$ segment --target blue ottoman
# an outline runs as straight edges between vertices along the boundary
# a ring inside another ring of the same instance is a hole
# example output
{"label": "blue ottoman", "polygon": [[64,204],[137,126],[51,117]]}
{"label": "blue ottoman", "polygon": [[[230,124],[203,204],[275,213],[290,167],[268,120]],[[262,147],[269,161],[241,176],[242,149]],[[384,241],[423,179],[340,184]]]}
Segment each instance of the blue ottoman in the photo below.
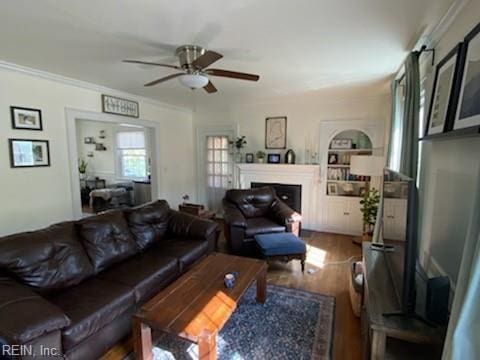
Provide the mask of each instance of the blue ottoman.
{"label": "blue ottoman", "polygon": [[288,261],[293,259],[297,259],[301,260],[302,273],[304,272],[306,255],[306,245],[304,241],[292,233],[271,233],[269,234],[263,234],[255,235],[255,239],[262,256],[267,259],[280,260]]}

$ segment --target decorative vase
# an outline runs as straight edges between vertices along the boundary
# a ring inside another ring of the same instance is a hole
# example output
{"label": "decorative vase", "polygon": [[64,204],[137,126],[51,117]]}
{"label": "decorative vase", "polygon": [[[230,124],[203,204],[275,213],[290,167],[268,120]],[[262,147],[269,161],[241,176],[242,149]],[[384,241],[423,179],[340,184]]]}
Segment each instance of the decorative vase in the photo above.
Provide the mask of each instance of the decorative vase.
{"label": "decorative vase", "polygon": [[86,173],[80,173],[79,176],[80,180],[85,180],[86,178]]}
{"label": "decorative vase", "polygon": [[265,162],[265,158],[257,158],[257,162],[260,163],[264,163]]}
{"label": "decorative vase", "polygon": [[237,149],[237,151],[234,155],[234,159],[235,163],[242,163],[242,154],[240,149]]}

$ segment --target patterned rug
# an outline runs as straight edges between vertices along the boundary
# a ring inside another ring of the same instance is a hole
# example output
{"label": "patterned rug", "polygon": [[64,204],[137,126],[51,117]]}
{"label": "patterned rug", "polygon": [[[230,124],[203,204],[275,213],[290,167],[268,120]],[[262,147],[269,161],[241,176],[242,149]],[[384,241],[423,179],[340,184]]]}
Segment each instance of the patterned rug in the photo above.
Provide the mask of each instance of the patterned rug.
{"label": "patterned rug", "polygon": [[[254,283],[247,291],[237,308],[218,336],[217,341],[218,359],[257,360],[273,359],[277,360],[302,359],[330,359],[332,351],[335,304],[335,298],[328,296],[268,284],[266,304],[258,304],[255,299],[256,288]],[[194,344],[166,334],[155,336],[156,345],[153,350],[154,360],[187,360],[198,359],[198,347]]]}

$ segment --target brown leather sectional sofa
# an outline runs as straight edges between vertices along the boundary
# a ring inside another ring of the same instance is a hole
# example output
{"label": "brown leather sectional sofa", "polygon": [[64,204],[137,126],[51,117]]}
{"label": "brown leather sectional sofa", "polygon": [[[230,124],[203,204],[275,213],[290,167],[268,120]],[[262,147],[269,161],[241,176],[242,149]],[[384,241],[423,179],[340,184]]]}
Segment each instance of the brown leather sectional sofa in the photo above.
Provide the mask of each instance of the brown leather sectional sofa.
{"label": "brown leather sectional sofa", "polygon": [[130,333],[131,317],[138,307],[185,271],[195,262],[214,250],[219,233],[217,223],[172,210],[166,201],[160,200],[134,209],[108,212],[75,222],[65,222],[37,231],[8,236],[0,239],[0,343],[32,346],[23,347],[23,352],[33,351],[37,356],[44,350],[53,348],[68,359],[95,359]]}

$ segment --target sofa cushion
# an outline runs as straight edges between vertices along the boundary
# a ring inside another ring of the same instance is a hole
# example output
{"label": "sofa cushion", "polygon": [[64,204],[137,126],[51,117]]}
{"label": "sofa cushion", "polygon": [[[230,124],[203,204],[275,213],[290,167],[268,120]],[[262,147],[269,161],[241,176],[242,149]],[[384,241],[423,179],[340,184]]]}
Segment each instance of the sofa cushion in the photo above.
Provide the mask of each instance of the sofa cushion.
{"label": "sofa cushion", "polygon": [[276,197],[274,190],[270,187],[262,187],[258,188],[241,190],[235,189],[228,190],[225,195],[225,199],[236,205],[247,219],[250,218],[265,216]]}
{"label": "sofa cushion", "polygon": [[293,234],[291,233],[282,233],[278,234],[264,234],[256,235],[255,239],[263,255],[266,256],[286,255],[295,254],[302,254],[306,253],[306,246],[305,242]]}
{"label": "sofa cushion", "polygon": [[150,251],[139,254],[119,264],[115,265],[98,275],[99,278],[129,286],[134,289],[135,299],[136,303],[142,303],[150,298],[163,288],[167,284],[179,273],[178,261],[175,257],[161,256],[156,252]]}
{"label": "sofa cushion", "polygon": [[155,253],[159,255],[173,257],[178,259],[180,272],[184,272],[188,267],[208,253],[208,241],[192,239],[174,238],[157,245],[152,249],[152,253]]}
{"label": "sofa cushion", "polygon": [[117,283],[103,280],[96,277],[87,280],[74,287],[51,294],[47,295],[47,299],[54,304],[61,308],[71,321],[71,325],[62,330],[62,342],[64,350],[68,350],[85,339],[89,336],[97,332],[126,311],[134,305],[134,295],[131,287]]}
{"label": "sofa cushion", "polygon": [[170,214],[170,208],[166,200],[159,200],[158,201],[146,204],[126,211],[125,214],[129,227],[138,246],[143,250],[145,249],[154,243],[160,241],[165,235],[167,231]]}
{"label": "sofa cushion", "polygon": [[86,253],[76,236],[73,222],[63,222],[38,231],[26,232],[5,237],[0,240],[0,268],[13,276],[25,284],[42,289],[60,289],[74,285],[93,274],[93,268]]}
{"label": "sofa cushion", "polygon": [[81,239],[96,272],[101,271],[111,265],[131,256],[137,252],[138,248],[131,234],[123,214],[121,211],[111,211],[82,220],[76,224]]}
{"label": "sofa cushion", "polygon": [[267,218],[253,218],[251,219],[247,219],[247,227],[245,231],[246,238],[250,238],[257,234],[259,234],[285,232],[286,229],[284,225],[281,225],[275,222],[274,222]]}

